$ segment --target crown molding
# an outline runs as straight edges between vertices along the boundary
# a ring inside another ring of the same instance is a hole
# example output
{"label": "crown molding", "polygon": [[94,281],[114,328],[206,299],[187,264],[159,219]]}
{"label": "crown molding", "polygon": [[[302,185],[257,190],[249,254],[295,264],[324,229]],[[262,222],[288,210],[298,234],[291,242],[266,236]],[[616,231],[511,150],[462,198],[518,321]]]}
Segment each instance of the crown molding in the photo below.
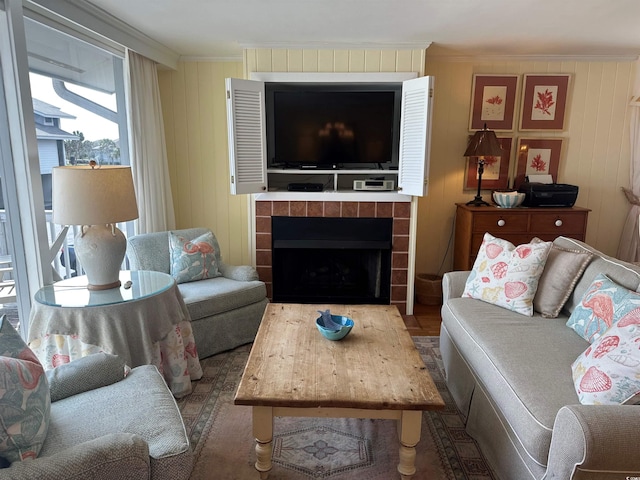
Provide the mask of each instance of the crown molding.
{"label": "crown molding", "polygon": [[431,44],[431,42],[393,43],[363,42],[354,43],[332,42],[312,42],[302,43],[272,42],[264,42],[260,43],[239,43],[243,49],[282,49],[305,50],[303,49],[318,50],[328,49],[335,50],[409,50],[417,49],[426,50]]}
{"label": "crown molding", "polygon": [[204,56],[196,56],[190,55],[180,56],[179,59],[180,62],[243,62],[243,56],[241,52],[240,54],[236,55],[224,55],[216,56],[218,55]]}
{"label": "crown molding", "polygon": [[475,63],[488,62],[486,63],[505,62],[565,62],[569,61],[576,62],[620,62],[637,61],[640,57],[639,55],[466,55],[434,54],[430,55],[427,49],[426,61],[456,62]]}

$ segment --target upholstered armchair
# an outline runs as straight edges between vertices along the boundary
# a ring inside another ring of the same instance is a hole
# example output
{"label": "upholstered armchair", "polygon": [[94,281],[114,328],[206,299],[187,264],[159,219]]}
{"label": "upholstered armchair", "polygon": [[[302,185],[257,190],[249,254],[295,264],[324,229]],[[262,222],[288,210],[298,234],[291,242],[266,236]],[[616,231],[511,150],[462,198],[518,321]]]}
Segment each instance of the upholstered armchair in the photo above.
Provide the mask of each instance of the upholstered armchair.
{"label": "upholstered armchair", "polygon": [[46,435],[36,456],[27,450],[26,459],[15,461],[5,468],[0,468],[0,480],[57,480],[148,479],[165,480],[188,479],[193,466],[193,457],[180,412],[172,395],[155,366],[142,366],[132,369],[125,378],[124,362],[112,355],[98,353],[57,367],[46,372],[50,395],[50,410]]}
{"label": "upholstered armchair", "polygon": [[257,271],[250,265],[231,265],[224,262],[216,237],[210,230],[202,228],[187,229],[144,234],[129,237],[127,241],[127,256],[131,270],[153,270],[170,274],[175,278],[191,318],[193,334],[200,359],[253,341],[268,302],[265,284],[259,280]]}

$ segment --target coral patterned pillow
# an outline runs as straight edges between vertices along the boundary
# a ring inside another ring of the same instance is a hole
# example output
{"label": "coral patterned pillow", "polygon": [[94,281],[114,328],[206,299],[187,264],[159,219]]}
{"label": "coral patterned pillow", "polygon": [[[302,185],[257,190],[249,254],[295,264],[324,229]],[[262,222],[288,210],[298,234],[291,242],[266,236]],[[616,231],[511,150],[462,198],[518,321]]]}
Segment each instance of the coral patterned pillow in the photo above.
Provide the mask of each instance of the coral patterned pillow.
{"label": "coral patterned pillow", "polygon": [[171,275],[176,279],[176,283],[182,283],[217,277],[221,275],[218,268],[217,260],[219,247],[212,233],[208,232],[192,240],[188,240],[180,235],[170,232],[169,236],[171,260]]}
{"label": "coral patterned pillow", "polygon": [[0,377],[2,381],[0,390],[0,457],[11,463],[37,457],[41,449],[47,434],[50,416],[50,399],[48,382],[42,366],[35,355],[28,347],[6,318],[4,315],[0,319]]}
{"label": "coral patterned pillow", "polygon": [[506,308],[521,314],[529,316],[533,316],[533,302],[539,281],[553,242],[537,242],[516,246],[505,240],[497,238],[486,232],[472,270],[466,282],[463,297],[471,297]]}
{"label": "coral patterned pillow", "polygon": [[640,316],[627,316],[609,329],[572,363],[572,374],[576,391],[582,404],[622,404],[637,403],[640,392]]}
{"label": "coral patterned pillow", "polygon": [[579,304],[572,312],[566,324],[584,339],[592,343],[596,340],[609,328],[623,318],[627,322],[629,316],[633,317],[640,313],[640,293],[632,291],[614,282],[604,274],[598,274],[584,294]]}

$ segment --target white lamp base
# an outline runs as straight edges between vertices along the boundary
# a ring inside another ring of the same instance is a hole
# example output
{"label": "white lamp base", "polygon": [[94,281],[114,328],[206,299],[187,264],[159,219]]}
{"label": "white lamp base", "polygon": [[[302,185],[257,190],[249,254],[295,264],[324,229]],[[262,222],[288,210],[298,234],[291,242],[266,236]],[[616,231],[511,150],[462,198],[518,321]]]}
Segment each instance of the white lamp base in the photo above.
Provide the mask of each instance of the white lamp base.
{"label": "white lamp base", "polygon": [[126,252],[126,240],[123,233],[113,224],[101,225],[82,226],[80,231],[75,238],[75,255],[88,276],[88,290],[102,290],[116,288],[121,285],[119,278],[120,267]]}

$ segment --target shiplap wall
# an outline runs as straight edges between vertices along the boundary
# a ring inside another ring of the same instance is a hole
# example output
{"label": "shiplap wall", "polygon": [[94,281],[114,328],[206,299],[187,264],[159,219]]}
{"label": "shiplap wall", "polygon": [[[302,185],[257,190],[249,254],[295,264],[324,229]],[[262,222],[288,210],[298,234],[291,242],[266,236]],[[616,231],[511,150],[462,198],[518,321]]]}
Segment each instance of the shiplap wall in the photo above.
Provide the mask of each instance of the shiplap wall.
{"label": "shiplap wall", "polygon": [[572,73],[571,92],[566,131],[562,132],[513,132],[514,141],[513,166],[515,162],[515,146],[519,136],[561,137],[566,138],[560,165],[558,181],[580,185],[579,205],[591,209],[587,237],[588,242],[608,254],[615,255],[627,208],[626,201],[619,188],[629,184],[629,114],[627,106],[635,73],[634,62],[535,62],[531,61],[457,62],[432,59],[422,50],[323,50],[249,49],[244,52],[244,62],[180,62],[177,71],[160,71],[159,75],[171,177],[178,227],[207,226],[217,233],[225,261],[250,263],[248,197],[229,195],[229,172],[227,151],[224,77],[246,78],[252,71],[334,71],[339,72],[412,71],[435,76],[429,197],[419,199],[416,262],[416,272],[441,273],[451,268],[452,234],[455,203],[471,200],[476,193],[463,190],[465,160],[462,154],[466,146],[473,74]]}
{"label": "shiplap wall", "polygon": [[248,197],[243,195],[233,196],[229,194],[229,166],[227,148],[225,77],[243,78],[242,62],[179,62],[177,71],[159,70],[159,78],[170,174],[177,228],[202,227],[210,228],[215,234],[219,242],[223,259],[231,264],[251,264],[249,252]]}
{"label": "shiplap wall", "polygon": [[[452,235],[456,202],[467,202],[475,196],[475,192],[463,190],[466,159],[462,155],[467,145],[469,116],[473,74],[519,74],[521,91],[524,73],[572,73],[566,130],[562,132],[521,132],[516,129],[511,135],[513,139],[511,166],[515,172],[517,137],[564,138],[557,182],[579,185],[578,205],[590,209],[586,241],[606,254],[615,255],[628,207],[620,187],[629,185],[630,153],[628,104],[635,73],[635,62],[540,62],[522,61],[473,63],[432,60],[427,53],[425,74],[435,76],[429,196],[419,200],[416,270],[430,273],[448,271],[452,264]],[[490,201],[490,191],[482,192],[486,200]],[[519,94],[515,113],[519,119]]]}

